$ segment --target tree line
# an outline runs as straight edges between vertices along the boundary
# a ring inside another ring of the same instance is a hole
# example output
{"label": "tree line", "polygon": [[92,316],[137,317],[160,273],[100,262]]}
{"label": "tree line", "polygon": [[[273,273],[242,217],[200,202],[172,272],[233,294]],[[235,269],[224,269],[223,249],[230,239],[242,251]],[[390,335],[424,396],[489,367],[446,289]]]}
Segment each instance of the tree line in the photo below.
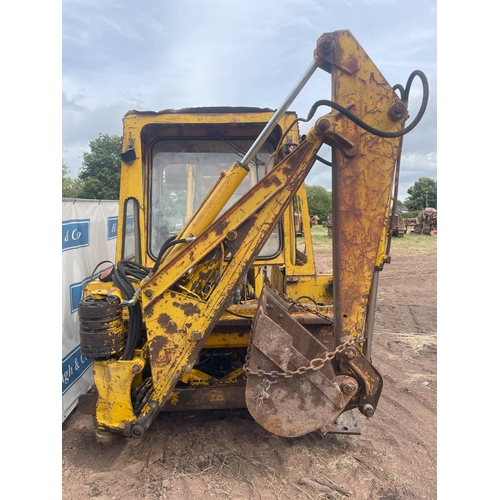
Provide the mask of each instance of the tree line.
{"label": "tree line", "polygon": [[[71,178],[69,166],[62,160],[62,198],[74,198],[108,200],[118,200],[119,196],[121,161],[120,155],[121,151],[122,138],[117,135],[100,134],[97,138],[89,142],[90,151],[82,154],[82,165],[76,178]],[[408,198],[402,202],[398,200],[399,207],[405,207],[405,211],[419,211],[426,207],[437,208],[437,181],[427,177],[421,177],[407,190]],[[306,191],[309,214],[312,216],[316,215],[320,221],[327,220],[332,212],[332,201],[331,192],[319,185],[306,185]]]}
{"label": "tree line", "polygon": [[74,198],[108,200],[118,200],[119,194],[121,163],[121,152],[122,138],[117,135],[100,134],[97,138],[89,142],[90,152],[84,152],[82,156],[82,165],[76,178],[71,178],[69,166],[62,160],[62,198]]}

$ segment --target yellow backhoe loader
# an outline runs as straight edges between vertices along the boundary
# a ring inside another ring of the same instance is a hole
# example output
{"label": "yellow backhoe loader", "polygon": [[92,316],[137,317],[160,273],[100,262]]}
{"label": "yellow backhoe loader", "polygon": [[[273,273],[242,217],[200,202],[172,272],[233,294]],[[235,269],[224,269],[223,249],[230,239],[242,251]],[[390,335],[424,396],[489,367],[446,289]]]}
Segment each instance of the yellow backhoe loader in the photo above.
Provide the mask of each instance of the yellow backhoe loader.
{"label": "yellow backhoe loader", "polygon": [[[367,418],[375,413],[382,388],[382,377],[370,361],[379,271],[390,259],[389,254],[403,136],[418,124],[429,100],[426,75],[416,70],[405,85],[391,87],[348,30],[322,34],[313,53],[313,61],[278,109],[213,107],[147,112],[129,111],[124,120],[116,264],[99,263],[79,305],[81,352],[93,360],[94,387],[79,399],[80,411],[95,414],[96,437],[103,442],[117,434],[141,437],[161,411],[233,408],[247,408],[252,417],[269,432],[292,438],[314,432],[355,432],[355,422],[341,419],[357,408]],[[309,223],[303,225],[303,236],[296,235],[295,213],[309,220],[304,181],[316,160],[332,166],[332,275],[317,274]],[[331,75],[331,97],[314,103],[306,119],[287,110],[317,67]],[[416,76],[422,81],[423,97],[419,112],[407,126],[410,85]],[[307,135],[299,133],[298,122],[310,122],[320,107],[327,112],[311,123]],[[331,161],[318,156],[323,144],[331,146]]]}

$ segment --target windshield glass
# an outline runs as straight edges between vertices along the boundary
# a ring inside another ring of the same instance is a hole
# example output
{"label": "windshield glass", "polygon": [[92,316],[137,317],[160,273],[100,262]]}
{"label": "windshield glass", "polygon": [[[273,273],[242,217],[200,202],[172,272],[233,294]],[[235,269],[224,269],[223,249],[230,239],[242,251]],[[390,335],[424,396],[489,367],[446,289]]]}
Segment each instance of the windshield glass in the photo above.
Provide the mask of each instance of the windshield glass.
{"label": "windshield glass", "polygon": [[[221,139],[174,139],[160,140],[154,144],[152,152],[151,202],[150,221],[150,241],[149,246],[152,256],[156,258],[164,241],[170,236],[177,234],[199,205],[218,178],[222,170],[228,171],[233,163],[240,160],[253,143],[253,140],[237,139],[222,140]],[[264,176],[264,164],[274,149],[270,142],[266,142],[250,165],[250,172],[224,208],[223,213]],[[270,238],[261,255],[275,255],[279,248],[277,233],[274,238]],[[270,241],[276,242],[269,246]]]}

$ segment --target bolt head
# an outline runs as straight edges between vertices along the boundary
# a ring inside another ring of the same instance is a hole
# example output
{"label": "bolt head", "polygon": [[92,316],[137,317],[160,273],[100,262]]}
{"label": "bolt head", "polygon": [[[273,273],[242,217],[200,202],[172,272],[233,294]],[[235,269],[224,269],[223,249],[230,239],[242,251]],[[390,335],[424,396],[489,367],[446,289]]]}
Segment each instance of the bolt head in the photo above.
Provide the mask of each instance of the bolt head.
{"label": "bolt head", "polygon": [[373,409],[372,405],[367,404],[363,406],[362,410],[364,415],[368,418],[372,417],[374,413],[374,409]]}
{"label": "bolt head", "polygon": [[406,115],[406,109],[405,105],[401,102],[396,102],[389,108],[388,113],[389,118],[393,121],[398,121],[405,117]]}
{"label": "bolt head", "polygon": [[134,426],[132,429],[132,435],[135,437],[139,437],[143,434],[143,430],[142,428],[138,426]]}
{"label": "bolt head", "polygon": [[356,387],[354,383],[350,382],[343,382],[340,387],[343,393],[348,394],[348,395],[352,394],[356,391]]}
{"label": "bolt head", "polygon": [[327,119],[323,118],[318,123],[318,130],[322,132],[326,132],[330,126],[330,122]]}
{"label": "bolt head", "polygon": [[352,359],[355,357],[355,353],[353,349],[352,348],[348,348],[344,350],[344,355],[346,358],[351,360]]}

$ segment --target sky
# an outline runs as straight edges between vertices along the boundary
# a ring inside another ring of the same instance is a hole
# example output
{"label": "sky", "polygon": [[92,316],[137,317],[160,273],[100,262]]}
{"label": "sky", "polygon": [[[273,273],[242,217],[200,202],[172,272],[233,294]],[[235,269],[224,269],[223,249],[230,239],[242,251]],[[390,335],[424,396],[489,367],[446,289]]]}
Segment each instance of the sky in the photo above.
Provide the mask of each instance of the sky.
{"label": "sky", "polygon": [[[154,111],[201,106],[252,106],[275,109],[280,106],[311,62],[317,39],[324,33],[342,29],[350,30],[389,83],[405,85],[412,71],[418,69],[426,74],[431,89],[426,114],[417,127],[404,138],[398,199],[405,200],[409,187],[421,177],[437,178],[437,0],[255,0],[247,2],[232,0],[170,0],[141,2],[126,0],[62,0],[62,158],[75,178],[82,164],[82,152],[90,150],[89,143],[101,133],[122,135],[122,118],[130,109]],[[288,109],[305,118],[314,101],[330,98],[329,74],[318,69]],[[320,185],[331,191],[331,168],[317,162],[305,182],[311,185]],[[410,122],[419,109],[422,92],[420,81],[415,78],[410,96]],[[319,108],[316,118],[328,110]]]}

